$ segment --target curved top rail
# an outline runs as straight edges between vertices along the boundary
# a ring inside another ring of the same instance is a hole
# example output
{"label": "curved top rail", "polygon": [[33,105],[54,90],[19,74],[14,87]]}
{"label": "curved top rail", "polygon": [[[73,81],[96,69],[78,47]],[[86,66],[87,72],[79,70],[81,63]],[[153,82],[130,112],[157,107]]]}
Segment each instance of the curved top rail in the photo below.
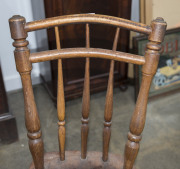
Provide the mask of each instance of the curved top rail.
{"label": "curved top rail", "polygon": [[76,14],[74,15],[67,15],[49,18],[46,19],[29,22],[25,24],[25,30],[28,32],[36,30],[43,29],[60,25],[74,24],[81,23],[98,23],[121,27],[127,29],[137,32],[143,33],[146,34],[150,34],[151,32],[151,27],[147,25],[140,23],[139,23],[125,19],[120,18],[111,16],[95,14]]}
{"label": "curved top rail", "polygon": [[58,59],[76,58],[81,57],[85,57],[83,58],[89,57],[100,58],[109,59],[117,61],[121,61],[129,63],[137,64],[142,65],[145,63],[145,58],[142,56],[117,51],[107,50],[109,49],[91,48],[63,48],[65,49],[57,50],[51,50],[35,53],[31,53],[29,58],[31,63],[34,63],[46,61]]}

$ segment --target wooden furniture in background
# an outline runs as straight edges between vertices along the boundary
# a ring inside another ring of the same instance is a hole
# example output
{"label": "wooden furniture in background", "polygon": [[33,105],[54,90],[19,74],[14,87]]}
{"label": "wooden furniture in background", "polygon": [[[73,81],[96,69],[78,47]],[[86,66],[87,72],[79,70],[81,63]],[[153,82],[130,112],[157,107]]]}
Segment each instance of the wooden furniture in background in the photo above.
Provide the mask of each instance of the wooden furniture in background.
{"label": "wooden furniture in background", "polygon": [[15,116],[11,115],[13,114],[9,112],[9,110],[8,103],[5,89],[4,85],[3,78],[1,70],[1,65],[0,67],[0,143],[11,143],[17,140],[18,140],[18,134],[17,129]]}
{"label": "wooden furniture in background", "polygon": [[[26,23],[25,18],[21,16],[14,16],[9,20],[12,40],[14,38],[15,53],[14,51],[17,69],[20,74],[23,86],[25,105],[25,121],[28,133],[29,143],[29,147],[33,158],[33,162],[30,169],[38,169],[49,168],[54,169],[62,168],[74,169],[109,168],[118,169],[116,168],[132,169],[135,160],[139,150],[139,143],[141,139],[141,134],[145,124],[146,111],[148,98],[148,94],[152,79],[156,71],[158,63],[161,46],[166,28],[166,24],[162,18],[158,18],[152,22],[150,26],[111,16],[91,14],[78,14],[76,15],[72,15],[62,16]],[[111,121],[113,110],[113,79],[114,63],[115,61],[143,65],[142,72],[142,81],[139,94],[130,124],[130,130],[128,134],[128,140],[125,146],[124,159],[121,156],[108,153],[111,131]],[[40,122],[34,98],[31,80],[32,63],[41,62],[58,59],[58,89],[57,102],[58,122],[59,128],[58,132],[60,153],[47,153],[44,157],[44,151],[43,147],[42,134],[40,127]],[[81,152],[77,151],[65,151],[65,105],[63,84],[62,59],[73,58],[73,59],[79,57],[86,58],[85,71],[85,77],[83,94],[82,113],[81,142]],[[91,58],[98,58],[111,60],[105,106],[104,117],[103,144],[102,153],[98,152],[87,152],[88,128],[90,100],[90,66]],[[119,33],[121,28],[143,33],[149,35],[145,57],[128,53],[116,51]],[[44,51],[36,53],[32,53],[31,54],[27,46],[29,41],[26,40],[28,32],[46,28],[55,27],[56,38],[57,42],[57,49],[53,50]],[[86,47],[80,48],[61,48],[59,34],[59,30],[63,26],[69,25],[70,24],[83,24],[86,31]],[[94,24],[104,24],[116,27],[116,31],[112,50],[96,48],[92,48],[90,42],[90,30],[92,22]]]}
{"label": "wooden furniture in background", "polygon": [[[130,19],[131,13],[131,0],[114,0],[116,1],[100,0],[97,1],[93,0],[75,0],[65,0],[67,1],[59,0],[55,0],[51,1],[47,0],[44,0],[45,8],[45,13],[47,18],[57,16],[74,14],[89,13],[103,14],[113,16],[122,17],[120,18]],[[74,59],[63,60],[64,87],[66,100],[71,99],[82,96],[83,90],[84,73],[85,59],[77,58],[76,60],[76,64],[74,64]],[[90,76],[91,81],[90,82],[91,93],[100,92],[98,91],[106,90],[108,79],[108,73],[110,64],[109,60],[96,59],[92,58],[90,64],[91,75]],[[79,24],[77,25],[70,25],[61,27],[60,31],[61,43],[62,48],[77,47],[84,47],[85,36],[85,32],[84,25]],[[108,26],[97,25],[91,24],[91,33],[90,35],[91,47],[99,48],[112,49],[112,37],[115,33],[115,28]],[[127,90],[127,63],[119,62],[115,64],[114,77],[114,86],[118,87],[122,90]],[[52,80],[47,87],[48,91],[50,92],[53,99],[56,100],[57,92],[57,74],[58,70],[57,66],[57,62],[55,59],[54,61],[50,61],[51,65],[51,70]],[[129,31],[124,29],[120,30],[120,36],[118,40],[117,50],[128,52],[129,46]],[[48,29],[47,31],[48,35],[49,49],[56,49],[56,41],[55,36],[54,29]]]}

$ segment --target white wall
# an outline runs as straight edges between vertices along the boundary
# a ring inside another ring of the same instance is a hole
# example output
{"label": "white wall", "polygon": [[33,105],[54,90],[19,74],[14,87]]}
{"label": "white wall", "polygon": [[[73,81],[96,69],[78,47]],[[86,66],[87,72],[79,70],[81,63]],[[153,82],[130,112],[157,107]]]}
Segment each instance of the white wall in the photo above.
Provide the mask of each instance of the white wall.
{"label": "white wall", "polygon": [[[38,20],[46,18],[45,17],[44,4],[44,0],[31,0],[32,4],[32,6],[33,16],[34,20]],[[41,51],[49,49],[48,48],[48,41],[47,36],[47,32],[45,29],[43,30],[36,31],[36,37],[37,47],[37,51]],[[47,81],[48,81],[52,78],[51,77],[50,62],[43,62],[39,63],[40,72],[46,80]]]}
{"label": "white wall", "polygon": [[132,4],[131,13],[131,20],[136,21],[134,22],[139,22],[139,0],[132,0]]}
{"label": "white wall", "polygon": [[[16,70],[14,59],[14,55],[13,54],[14,48],[12,45],[13,40],[11,39],[10,34],[9,28],[8,19],[14,15],[21,15],[25,17],[27,21],[31,21],[33,20],[32,9],[31,0],[1,0],[0,11],[1,20],[0,43],[1,48],[0,51],[1,66],[6,90],[7,91],[15,90],[21,88],[21,84],[20,77]],[[39,75],[40,71],[39,66],[39,64],[35,64],[33,65],[32,78],[33,84],[39,83],[40,82]],[[36,40],[35,33],[30,33],[28,39],[31,43],[32,44],[28,47],[33,50],[37,48],[37,44]]]}
{"label": "white wall", "polygon": [[163,18],[167,23],[167,27],[168,29],[178,27],[180,27],[180,8],[179,10],[180,4],[180,0],[171,0],[173,1],[165,0],[152,0],[152,6],[153,4],[152,13],[152,19],[154,19],[159,16],[163,17]]}
{"label": "white wall", "polygon": [[[0,43],[1,48],[0,50],[0,54],[1,66],[3,74],[6,91],[9,91],[16,90],[22,87],[20,77],[17,71],[16,70],[13,52],[14,51],[14,47],[12,45],[13,40],[11,39],[10,34],[9,28],[8,19],[14,15],[21,15],[25,17],[27,22],[35,20],[37,20],[45,18],[44,9],[44,5],[43,0],[1,0],[0,11],[1,20]],[[47,39],[47,34],[45,30],[40,30],[42,31],[33,32],[29,33],[28,39],[30,43],[29,47],[31,51],[35,52],[36,51],[45,50],[48,48]],[[40,72],[45,75],[46,80],[49,80],[51,78],[50,71],[50,67],[49,62],[47,62],[43,63],[33,64],[32,79],[33,84],[41,83],[40,82]],[[139,21],[139,0],[132,0],[132,10],[131,19],[135,21]]]}
{"label": "white wall", "polygon": [[[139,0],[132,0],[131,16],[131,20],[136,21],[134,22],[139,22]],[[128,76],[129,78],[133,78],[134,77],[133,68],[133,64],[130,64],[129,62],[128,67]],[[136,32],[132,32],[131,30],[130,35],[130,47],[132,50],[132,38],[138,34]]]}

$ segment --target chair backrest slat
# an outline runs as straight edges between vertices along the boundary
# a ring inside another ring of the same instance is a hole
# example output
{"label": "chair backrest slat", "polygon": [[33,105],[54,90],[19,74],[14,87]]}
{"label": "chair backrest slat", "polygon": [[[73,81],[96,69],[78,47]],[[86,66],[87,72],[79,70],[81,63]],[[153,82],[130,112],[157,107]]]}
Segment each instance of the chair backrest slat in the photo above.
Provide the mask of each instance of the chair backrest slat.
{"label": "chair backrest slat", "polygon": [[89,24],[86,24],[86,48],[90,48],[90,35]]}
{"label": "chair backrest slat", "polygon": [[[89,130],[88,123],[89,119],[90,103],[90,70],[89,72],[90,66],[90,59],[88,58],[86,58],[85,69],[84,87],[83,93],[82,104],[82,119],[81,136],[81,158],[84,159],[86,158],[87,152],[87,148],[88,130]],[[86,48],[89,48],[90,46],[89,28],[89,24],[86,24]]]}
{"label": "chair backrest slat", "polygon": [[[58,78],[57,95],[57,106],[58,118],[59,122],[58,123],[59,127],[58,132],[59,143],[60,155],[60,159],[61,161],[65,160],[65,105],[64,92],[63,79],[62,64],[62,60],[60,59],[58,59]],[[55,31],[56,41],[57,49],[60,50],[61,48],[60,43],[59,28],[57,27],[55,27]]]}
{"label": "chair backrest slat", "polygon": [[31,53],[29,59],[31,63],[36,63],[45,61],[49,61],[57,59],[79,58],[77,57],[84,58],[89,57],[96,58],[109,59],[129,63],[135,64],[142,65],[145,63],[145,60],[143,56],[127,53],[123,52],[108,50],[109,49],[91,48],[64,48],[60,50],[52,50],[39,52],[35,53]]}
{"label": "chair backrest slat", "polygon": [[[114,60],[111,60],[110,66],[109,77],[107,90],[106,99],[105,107],[104,118],[105,122],[104,122],[103,139],[103,161],[107,161],[108,159],[109,142],[110,142],[111,131],[110,126],[111,128],[111,122],[113,110],[113,83],[114,77],[113,79],[114,73]],[[119,36],[120,28],[117,28],[116,31],[112,49],[115,51],[117,48],[118,40]]]}
{"label": "chair backrest slat", "polygon": [[26,32],[31,32],[31,31],[43,29],[57,26],[64,25],[80,23],[88,23],[105,24],[113,26],[120,27],[141,33],[148,34],[152,33],[150,32],[152,31],[150,26],[125,19],[112,16],[103,15],[97,14],[75,14],[77,15],[56,16],[58,17],[47,18],[42,20],[34,21],[26,23],[25,27],[24,27]]}
{"label": "chair backrest slat", "polygon": [[114,38],[112,50],[115,51],[117,50],[118,39],[119,39],[120,28],[118,28],[120,27],[116,28],[115,38]]}

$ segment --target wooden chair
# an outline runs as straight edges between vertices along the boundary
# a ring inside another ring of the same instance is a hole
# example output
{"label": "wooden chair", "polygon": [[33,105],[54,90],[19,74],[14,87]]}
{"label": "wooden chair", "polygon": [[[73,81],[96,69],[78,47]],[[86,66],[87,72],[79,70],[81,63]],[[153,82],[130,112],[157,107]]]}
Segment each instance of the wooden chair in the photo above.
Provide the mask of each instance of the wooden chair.
{"label": "wooden chair", "polygon": [[[151,26],[150,26],[119,18],[110,16],[91,14],[78,14],[76,15],[70,15],[51,18],[26,23],[25,18],[21,16],[17,15],[9,19],[11,33],[11,37],[15,40],[13,44],[15,48],[14,52],[17,70],[20,74],[23,87],[25,107],[25,119],[26,127],[28,132],[27,135],[29,139],[29,148],[33,158],[33,162],[30,169],[57,169],[61,168],[72,169],[98,169],[102,168],[111,169],[132,169],[135,160],[138,153],[141,136],[145,123],[146,110],[148,98],[148,94],[152,79],[156,71],[158,63],[161,46],[166,28],[166,24],[162,18],[158,18],[152,21]],[[113,80],[114,62],[116,61],[126,62],[141,65],[143,65],[142,72],[142,80],[139,94],[133,115],[130,124],[130,129],[127,142],[125,146],[124,159],[121,156],[108,153],[111,131],[111,121],[113,109]],[[58,132],[59,138],[59,153],[47,153],[44,157],[42,135],[40,127],[40,122],[34,98],[31,80],[32,63],[53,60],[58,58],[58,95],[57,104],[58,122],[59,128]],[[63,83],[62,59],[74,58],[79,57],[86,58],[84,87],[82,103],[82,112],[81,143],[81,152],[77,151],[67,151],[65,154],[65,105]],[[105,107],[104,117],[103,144],[103,149],[102,153],[98,152],[87,152],[88,130],[90,99],[90,89],[89,85],[90,78],[90,74],[89,70],[91,57],[111,60]],[[149,35],[149,41],[146,47],[145,57],[127,53],[120,52],[116,50],[120,28],[127,29]],[[86,47],[80,48],[61,49],[60,43],[59,30],[58,26],[70,24],[81,24],[84,23],[86,28]],[[35,53],[30,53],[27,40],[28,32],[49,28],[50,27],[55,27],[56,40],[57,44],[57,50],[51,50]],[[113,49],[111,50],[95,48],[90,48],[90,30],[89,23],[98,24],[104,24],[117,27],[114,40]]]}

